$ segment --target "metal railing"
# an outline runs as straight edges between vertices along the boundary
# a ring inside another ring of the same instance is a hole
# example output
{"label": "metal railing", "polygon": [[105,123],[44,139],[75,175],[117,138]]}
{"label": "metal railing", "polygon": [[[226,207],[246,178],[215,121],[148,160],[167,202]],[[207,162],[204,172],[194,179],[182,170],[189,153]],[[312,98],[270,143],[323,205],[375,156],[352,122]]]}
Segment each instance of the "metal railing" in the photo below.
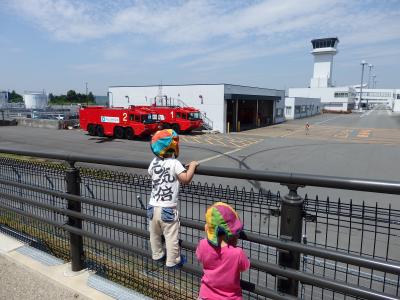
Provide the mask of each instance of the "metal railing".
{"label": "metal railing", "polygon": [[117,159],[110,159],[80,155],[65,155],[9,149],[0,149],[0,153],[5,153],[65,161],[66,165],[50,161],[35,162],[18,159],[13,156],[0,158],[0,224],[7,225],[2,229],[14,233],[19,231],[34,238],[36,244],[71,262],[74,272],[88,266],[107,277],[158,299],[189,299],[197,296],[202,271],[194,256],[196,244],[201,237],[204,226],[203,217],[206,207],[216,200],[222,200],[232,204],[244,220],[245,228],[240,246],[245,249],[251,260],[251,270],[241,277],[245,298],[270,298],[274,299],[307,298],[341,299],[347,297],[371,299],[395,299],[399,297],[400,269],[398,247],[400,240],[400,210],[375,207],[338,201],[301,198],[297,193],[297,188],[304,185],[400,195],[400,183],[392,182],[272,172],[246,171],[222,168],[199,167],[196,173],[204,175],[272,182],[277,182],[288,186],[289,194],[283,197],[278,194],[232,189],[203,184],[183,186],[180,195],[181,227],[181,243],[189,262],[180,270],[170,271],[153,262],[149,250],[145,208],[151,188],[150,178],[108,170],[77,167],[76,162],[147,169],[149,163]]}

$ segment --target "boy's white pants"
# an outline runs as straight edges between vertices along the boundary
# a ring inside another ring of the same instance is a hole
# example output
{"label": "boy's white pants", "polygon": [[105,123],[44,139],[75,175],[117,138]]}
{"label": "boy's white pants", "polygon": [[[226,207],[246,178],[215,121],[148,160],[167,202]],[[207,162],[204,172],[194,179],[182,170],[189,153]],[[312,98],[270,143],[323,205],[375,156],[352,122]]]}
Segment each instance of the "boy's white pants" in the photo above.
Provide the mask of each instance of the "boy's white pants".
{"label": "boy's white pants", "polygon": [[167,254],[166,257],[166,267],[172,267],[180,263],[179,231],[180,225],[178,213],[176,208],[148,207],[150,241],[152,253],[152,257],[155,261],[161,259],[165,254],[163,248],[161,236],[164,234]]}

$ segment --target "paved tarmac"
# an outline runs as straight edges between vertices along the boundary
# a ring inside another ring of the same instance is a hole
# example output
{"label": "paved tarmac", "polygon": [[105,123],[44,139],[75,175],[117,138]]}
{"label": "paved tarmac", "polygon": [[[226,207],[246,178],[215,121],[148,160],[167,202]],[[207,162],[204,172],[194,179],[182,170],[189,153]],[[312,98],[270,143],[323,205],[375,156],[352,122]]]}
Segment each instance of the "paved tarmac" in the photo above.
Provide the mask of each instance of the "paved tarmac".
{"label": "paved tarmac", "polygon": [[[309,118],[291,121],[282,124],[231,134],[181,135],[181,161],[199,160],[203,165],[239,168],[245,170],[264,170],[371,179],[400,181],[400,162],[398,154],[400,149],[400,115],[383,110],[374,110],[363,113],[343,114],[324,114]],[[64,130],[60,131],[22,127],[0,127],[0,147],[5,147],[34,150],[43,150],[62,153],[78,153],[111,157],[150,161],[154,155],[149,150],[149,141],[133,141],[94,137],[89,136],[79,130]],[[387,206],[390,202],[395,208],[400,208],[400,204],[396,197],[384,195],[308,187],[301,190],[302,194],[308,193],[312,197],[317,194],[321,197],[330,196],[334,198],[351,199],[359,203],[364,200],[368,203]],[[241,181],[221,178],[217,178],[212,181],[216,183],[270,189],[274,192],[281,190],[284,194],[287,189],[276,184]],[[306,136],[304,126],[307,121],[311,124],[310,134]],[[197,175],[196,179],[202,181],[211,180]]]}

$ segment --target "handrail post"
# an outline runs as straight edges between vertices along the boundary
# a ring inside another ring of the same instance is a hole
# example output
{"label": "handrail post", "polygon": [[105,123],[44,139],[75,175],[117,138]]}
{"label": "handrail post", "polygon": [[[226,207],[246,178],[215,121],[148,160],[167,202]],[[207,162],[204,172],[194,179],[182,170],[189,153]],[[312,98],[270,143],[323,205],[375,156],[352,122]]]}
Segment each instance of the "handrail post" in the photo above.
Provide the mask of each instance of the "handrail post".
{"label": "handrail post", "polygon": [[[285,195],[282,200],[280,231],[280,238],[286,240],[301,243],[302,233],[303,205],[303,198],[297,194],[297,188],[302,186],[291,184],[286,184],[289,190],[289,194]],[[300,253],[293,251],[283,251],[278,249],[279,253],[279,265],[286,268],[290,268],[298,270],[300,269]],[[278,278],[278,291],[289,294],[294,296],[298,296],[298,280],[287,278]]]}
{"label": "handrail post", "polygon": [[[83,241],[82,236],[76,234],[70,233],[70,242],[71,264],[71,269],[74,273],[83,269],[83,258],[84,254],[83,249]],[[69,166],[66,171],[66,177],[67,193],[75,195],[80,195],[80,181],[79,170],[75,166],[75,162],[68,161]],[[68,216],[68,225],[72,226],[79,229],[82,229],[82,220],[74,217]],[[81,203],[77,201],[68,200],[68,209],[78,212],[81,212]]]}

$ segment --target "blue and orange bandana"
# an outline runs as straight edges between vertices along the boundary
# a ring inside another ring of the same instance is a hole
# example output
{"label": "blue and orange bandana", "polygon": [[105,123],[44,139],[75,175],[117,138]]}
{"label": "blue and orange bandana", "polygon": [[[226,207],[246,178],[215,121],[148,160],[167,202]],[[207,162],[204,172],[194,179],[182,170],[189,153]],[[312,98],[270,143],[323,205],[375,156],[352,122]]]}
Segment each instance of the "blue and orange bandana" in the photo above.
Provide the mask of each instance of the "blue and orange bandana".
{"label": "blue and orange bandana", "polygon": [[209,207],[206,213],[207,234],[207,238],[209,242],[215,246],[219,246],[218,239],[218,233],[224,233],[228,239],[234,236],[238,236],[243,229],[243,224],[240,220],[238,215],[234,209],[229,205],[225,203],[221,202],[217,202],[210,207]]}
{"label": "blue and orange bandana", "polygon": [[157,131],[154,135],[151,140],[151,150],[157,157],[164,158],[173,154],[176,159],[179,155],[179,137],[177,133],[172,129],[165,129],[163,130]]}

